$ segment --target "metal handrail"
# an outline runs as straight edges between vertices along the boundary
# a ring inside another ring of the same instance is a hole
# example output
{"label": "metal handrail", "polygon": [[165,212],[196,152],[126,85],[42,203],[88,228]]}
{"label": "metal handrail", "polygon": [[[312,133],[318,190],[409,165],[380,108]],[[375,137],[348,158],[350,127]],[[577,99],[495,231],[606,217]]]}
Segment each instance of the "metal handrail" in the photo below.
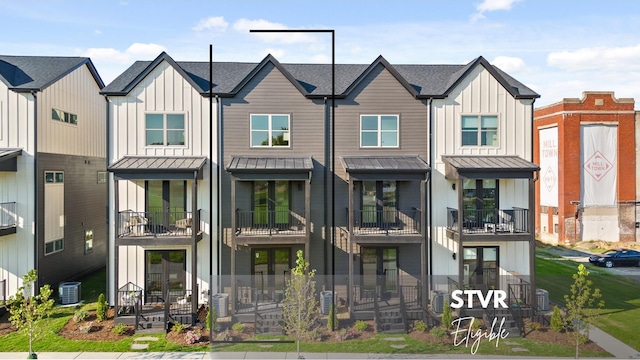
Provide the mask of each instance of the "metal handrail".
{"label": "metal handrail", "polygon": [[238,209],[236,211],[236,235],[302,235],[306,233],[306,229],[307,219],[305,219],[304,211],[296,210],[276,210],[254,211],[245,211]]}
{"label": "metal handrail", "polygon": [[462,224],[458,224],[459,220],[459,210],[454,208],[447,208],[447,229],[458,232],[462,229],[465,233],[478,234],[482,234],[491,233],[495,234],[506,233],[529,233],[530,228],[528,218],[529,210],[525,208],[514,207],[510,209],[466,209],[462,210]]}
{"label": "metal handrail", "polygon": [[353,230],[354,234],[377,234],[381,233],[386,234],[419,234],[421,230],[420,217],[421,219],[421,213],[420,209],[414,208],[409,209],[369,209],[353,210],[354,219]]}
{"label": "metal handrail", "polygon": [[200,224],[193,224],[193,212],[189,211],[164,211],[152,212],[148,211],[142,212],[128,210],[119,212],[116,225],[118,237],[156,236],[187,236],[191,235],[192,231],[200,232]]}

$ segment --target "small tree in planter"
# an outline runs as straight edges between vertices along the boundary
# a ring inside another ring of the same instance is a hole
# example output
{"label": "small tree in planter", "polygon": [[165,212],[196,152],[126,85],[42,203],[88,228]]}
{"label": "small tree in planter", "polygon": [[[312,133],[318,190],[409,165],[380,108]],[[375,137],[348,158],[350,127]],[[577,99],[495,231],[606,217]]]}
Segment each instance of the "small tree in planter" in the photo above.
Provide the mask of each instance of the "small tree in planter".
{"label": "small tree in planter", "polygon": [[19,287],[15,295],[11,296],[8,301],[8,305],[10,313],[10,322],[20,331],[24,332],[29,338],[29,352],[28,359],[37,359],[37,355],[33,351],[33,341],[40,330],[40,324],[42,319],[49,316],[52,312],[54,300],[50,298],[52,291],[48,284],[41,287],[38,295],[32,296],[33,285],[37,279],[37,275],[36,270],[32,269],[22,277],[23,281],[23,285]]}
{"label": "small tree in planter", "polygon": [[311,331],[316,327],[318,319],[318,309],[319,303],[315,296],[315,292],[316,284],[314,278],[315,274],[315,270],[309,270],[309,263],[304,259],[302,250],[298,250],[297,255],[296,266],[291,270],[292,276],[287,282],[284,299],[282,302],[283,312],[283,328],[287,334],[295,336],[297,344],[297,350],[298,358],[300,358],[300,340],[308,336]]}

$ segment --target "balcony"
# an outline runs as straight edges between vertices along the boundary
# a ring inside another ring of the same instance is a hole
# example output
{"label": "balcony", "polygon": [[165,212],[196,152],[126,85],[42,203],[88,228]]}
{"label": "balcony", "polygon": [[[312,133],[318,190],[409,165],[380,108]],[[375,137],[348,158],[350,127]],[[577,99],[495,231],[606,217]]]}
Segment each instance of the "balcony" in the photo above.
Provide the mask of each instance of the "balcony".
{"label": "balcony", "polygon": [[[189,241],[195,233],[197,241],[202,237],[199,223],[194,223],[193,216],[193,212],[187,211],[169,211],[137,212],[128,210],[119,212],[116,225],[116,235],[118,239],[140,240],[147,239],[184,239]],[[124,242],[120,245],[126,245]]]}
{"label": "balcony", "polygon": [[502,236],[506,237],[513,236],[531,235],[530,231],[529,216],[529,209],[515,207],[510,209],[466,209],[462,211],[462,219],[460,224],[459,212],[457,209],[447,208],[447,232],[450,238],[462,236],[466,238],[468,236]]}
{"label": "balcony", "polygon": [[235,229],[236,238],[242,242],[242,239],[255,238],[279,238],[279,239],[307,237],[307,222],[304,215],[304,211],[294,210],[245,211],[237,209],[235,215],[236,224]]}
{"label": "balcony", "polygon": [[352,238],[359,243],[380,243],[419,242],[422,238],[422,213],[420,209],[414,208],[409,209],[387,209],[377,210],[371,209],[357,210],[353,210],[351,214],[347,208],[347,223],[349,223],[349,215],[353,216],[353,225],[349,228]]}
{"label": "balcony", "polygon": [[0,236],[2,236],[16,233],[17,227],[16,202],[7,202],[5,203],[0,203]]}

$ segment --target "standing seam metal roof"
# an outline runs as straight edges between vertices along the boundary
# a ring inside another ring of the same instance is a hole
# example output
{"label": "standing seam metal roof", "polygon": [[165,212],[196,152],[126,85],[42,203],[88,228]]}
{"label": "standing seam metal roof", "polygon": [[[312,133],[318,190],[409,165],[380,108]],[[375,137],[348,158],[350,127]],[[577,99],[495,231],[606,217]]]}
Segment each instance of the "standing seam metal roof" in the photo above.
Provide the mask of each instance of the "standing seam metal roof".
{"label": "standing seam metal roof", "polygon": [[151,171],[155,172],[159,171],[168,172],[185,172],[198,171],[202,169],[206,162],[206,157],[173,157],[151,156],[125,156],[110,166],[107,170],[114,172],[138,172]]}
{"label": "standing seam metal roof", "polygon": [[539,166],[518,156],[499,155],[495,156],[465,156],[453,155],[451,156],[442,156],[442,161],[447,164],[459,170],[466,171],[494,171],[494,172],[519,170],[526,171],[535,171],[540,169]]}
{"label": "standing seam metal roof", "polygon": [[428,172],[430,168],[428,164],[418,156],[342,156],[341,161],[343,166],[347,172],[403,172],[405,173],[410,172],[423,173]]}
{"label": "standing seam metal roof", "polygon": [[292,157],[270,156],[233,156],[227,167],[227,171],[232,172],[288,172],[305,172],[313,170],[313,163],[311,157]]}

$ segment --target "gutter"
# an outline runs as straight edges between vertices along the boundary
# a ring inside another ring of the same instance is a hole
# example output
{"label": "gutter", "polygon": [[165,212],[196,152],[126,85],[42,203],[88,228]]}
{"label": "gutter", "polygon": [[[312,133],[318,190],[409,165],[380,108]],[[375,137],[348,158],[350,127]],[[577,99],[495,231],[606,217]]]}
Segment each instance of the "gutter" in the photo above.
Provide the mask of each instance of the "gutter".
{"label": "gutter", "polygon": [[[429,128],[428,132],[429,142],[429,168],[428,197],[428,205],[429,211],[427,225],[429,229],[428,242],[428,252],[429,254],[428,259],[429,265],[428,274],[432,276],[433,274],[433,241],[435,233],[435,230],[433,226],[433,200],[432,202],[433,186],[432,184],[433,180],[434,156],[433,133],[433,116],[432,107],[433,97],[428,99],[428,120]],[[429,289],[433,290],[433,285],[431,280],[429,283]]]}
{"label": "gutter", "polygon": [[[109,259],[110,241],[110,204],[110,175],[107,170],[107,175],[106,190],[107,194],[106,199],[106,224],[107,222],[106,231],[106,262],[107,266],[106,277],[106,286],[107,302],[109,302],[110,296],[110,280],[109,275],[110,257]],[[106,165],[105,170],[109,169],[110,155],[111,151],[110,146],[110,125],[109,127],[110,120],[109,103],[108,96],[105,95],[106,109],[106,120],[105,124],[106,128]],[[115,298],[115,289],[118,285],[114,282],[114,300]],[[116,251],[114,246],[114,251]]]}
{"label": "gutter", "polygon": [[30,92],[34,100],[34,135],[33,156],[34,178],[34,225],[33,229],[34,233],[34,268],[38,273],[34,286],[34,294],[38,295],[40,286],[39,283],[40,275],[38,271],[39,265],[38,253],[39,235],[38,226],[39,222],[38,211],[38,198],[39,194],[38,189],[38,178],[39,180],[37,163],[38,143],[38,113],[37,90],[31,90]]}

